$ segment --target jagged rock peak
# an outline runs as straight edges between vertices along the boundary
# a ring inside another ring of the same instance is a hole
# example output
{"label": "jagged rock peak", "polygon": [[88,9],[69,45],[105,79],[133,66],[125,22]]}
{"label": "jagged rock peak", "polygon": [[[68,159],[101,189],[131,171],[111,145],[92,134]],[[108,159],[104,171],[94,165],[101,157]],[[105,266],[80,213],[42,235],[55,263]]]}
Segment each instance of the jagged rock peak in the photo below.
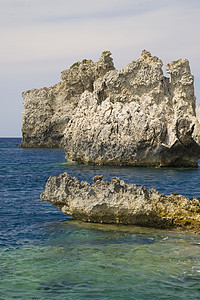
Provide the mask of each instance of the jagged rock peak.
{"label": "jagged rock peak", "polygon": [[188,230],[200,233],[200,203],[196,197],[191,202],[187,197],[174,193],[168,196],[164,195],[153,189],[148,191],[144,186],[137,187],[133,184],[127,184],[118,177],[112,177],[111,182],[103,181],[101,176],[94,176],[92,185],[85,181],[80,182],[77,178],[73,177],[66,173],[63,173],[58,176],[50,177],[46,184],[45,190],[41,195],[41,200],[49,201],[64,212],[79,220],[90,222],[105,223],[114,223],[138,225],[143,226],[159,228],[172,228]]}
{"label": "jagged rock peak", "polygon": [[[76,62],[67,70],[62,71],[61,74],[61,78],[62,80],[66,80],[70,82],[71,81],[73,76],[78,76],[77,80],[78,79],[86,74],[91,77],[90,80],[93,81],[102,76],[107,72],[111,70],[115,69],[112,57],[111,56],[111,52],[109,51],[104,51],[101,55],[98,62],[93,62],[92,60],[84,59],[80,62],[81,61]],[[89,72],[88,74],[86,73]]]}
{"label": "jagged rock peak", "polygon": [[81,95],[84,91],[88,91],[92,92],[94,88],[93,85],[98,78],[104,76],[109,71],[115,69],[113,61],[110,51],[104,51],[101,56],[98,62],[94,62],[91,60],[84,59],[80,62],[75,63],[68,69],[61,72],[61,77],[62,81],[55,85],[49,88],[33,89],[22,93],[24,106],[22,116],[22,140],[21,147],[60,147],[62,144],[64,130],[69,119],[76,107]]}
{"label": "jagged rock peak", "polygon": [[86,59],[71,66],[71,68],[62,72],[62,81],[52,87],[23,92],[24,104],[22,129],[23,133],[22,146],[38,146],[45,147],[60,146],[64,147],[67,159],[81,163],[144,166],[196,167],[200,154],[200,125],[196,117],[196,99],[194,93],[194,84],[190,69],[188,60],[182,59],[168,64],[167,68],[170,78],[164,77],[161,60],[144,49],[140,57],[119,70],[115,70],[110,51],[104,51],[97,63]]}
{"label": "jagged rock peak", "polygon": [[157,57],[156,56],[152,56],[150,52],[144,49],[142,52],[140,57],[139,60],[144,61],[145,61],[151,64],[153,63],[157,63],[162,66],[163,66],[163,62]]}

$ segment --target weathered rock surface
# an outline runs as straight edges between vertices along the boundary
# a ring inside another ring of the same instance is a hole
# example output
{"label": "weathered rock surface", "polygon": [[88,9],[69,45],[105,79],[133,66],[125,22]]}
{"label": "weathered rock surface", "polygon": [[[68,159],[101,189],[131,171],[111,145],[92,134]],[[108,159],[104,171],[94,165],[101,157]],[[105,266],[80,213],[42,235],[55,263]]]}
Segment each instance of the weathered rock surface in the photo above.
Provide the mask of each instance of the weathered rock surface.
{"label": "weathered rock surface", "polygon": [[41,195],[41,200],[45,200],[49,201],[66,213],[79,220],[90,222],[130,224],[158,228],[175,228],[193,231],[200,233],[200,204],[197,198],[190,200],[186,197],[175,193],[168,196],[161,194],[153,189],[148,191],[144,186],[138,187],[133,184],[127,184],[119,178],[115,177],[111,179],[111,182],[103,181],[101,176],[97,176],[93,178],[93,183],[91,186],[88,182],[82,181],[82,182],[66,173],[63,173],[56,177],[50,177],[46,184],[45,190]]}
{"label": "weathered rock surface", "polygon": [[22,118],[22,140],[21,147],[59,147],[61,146],[66,126],[72,117],[80,99],[81,94],[86,90],[92,93],[93,89],[93,84],[95,80],[104,75],[109,71],[114,69],[114,65],[109,51],[102,52],[102,54],[98,62],[92,62],[94,61],[84,59],[82,62],[78,62],[71,66],[69,70],[62,71],[61,76],[62,81],[55,85],[49,88],[45,87],[41,89],[34,89],[24,92],[23,95],[24,106]]}
{"label": "weathered rock surface", "polygon": [[200,122],[200,104],[198,104],[196,108],[196,116],[198,121]]}
{"label": "weathered rock surface", "polygon": [[62,72],[62,81],[53,87],[30,91],[23,93],[24,102],[23,123],[23,135],[22,146],[63,146],[65,150],[67,159],[81,163],[145,166],[151,166],[196,167],[200,152],[200,125],[196,117],[196,101],[194,93],[194,86],[188,60],[183,59],[167,64],[167,71],[171,78],[164,77],[161,60],[144,50],[138,60],[132,62],[120,70],[115,70],[109,51],[103,53],[99,62],[85,61],[76,65],[71,69]]}

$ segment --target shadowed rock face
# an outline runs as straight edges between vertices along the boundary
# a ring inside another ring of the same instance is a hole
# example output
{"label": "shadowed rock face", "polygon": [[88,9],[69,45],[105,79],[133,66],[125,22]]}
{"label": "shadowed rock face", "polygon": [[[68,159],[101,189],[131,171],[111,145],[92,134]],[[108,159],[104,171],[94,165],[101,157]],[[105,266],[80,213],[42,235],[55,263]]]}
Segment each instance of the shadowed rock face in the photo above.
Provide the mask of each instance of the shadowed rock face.
{"label": "shadowed rock face", "polygon": [[66,213],[79,220],[98,223],[112,223],[129,224],[159,228],[173,228],[184,229],[200,233],[200,206],[199,202],[195,197],[191,202],[187,197],[176,194],[172,194],[169,196],[162,194],[153,189],[148,191],[144,186],[138,187],[133,184],[127,184],[121,179],[116,177],[112,178],[111,182],[103,181],[101,176],[97,176],[93,178],[93,183],[91,186],[88,182],[82,181],[82,182],[66,173],[63,173],[56,177],[50,177],[46,184],[45,190],[41,195],[41,200],[49,201]]}
{"label": "shadowed rock face", "polygon": [[62,72],[62,82],[52,87],[39,90],[33,90],[23,93],[24,105],[22,130],[23,134],[22,146],[39,146],[43,147],[60,146],[64,147],[67,159],[81,163],[94,164],[145,166],[151,166],[196,167],[200,152],[200,126],[196,117],[193,78],[191,74],[188,60],[183,59],[167,64],[167,71],[171,78],[164,77],[162,69],[162,61],[144,50],[138,60],[132,62],[120,70],[115,70],[109,50],[102,54],[99,62],[85,61],[76,65],[71,69]]}

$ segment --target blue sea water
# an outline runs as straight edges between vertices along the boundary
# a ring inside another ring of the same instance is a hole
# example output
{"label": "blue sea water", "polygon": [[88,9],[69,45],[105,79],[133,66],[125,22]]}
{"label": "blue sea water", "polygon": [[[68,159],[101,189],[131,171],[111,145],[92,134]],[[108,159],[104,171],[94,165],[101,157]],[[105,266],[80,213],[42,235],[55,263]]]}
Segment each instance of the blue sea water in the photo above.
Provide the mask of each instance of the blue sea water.
{"label": "blue sea water", "polygon": [[27,149],[19,148],[20,140],[16,138],[10,139],[0,138],[0,299],[26,299],[67,299],[71,300],[86,299],[134,299],[138,300],[155,299],[200,299],[200,235],[144,228],[133,226],[90,224],[77,221],[64,214],[49,203],[40,201],[40,194],[43,190],[48,177],[65,172],[82,180],[92,181],[92,177],[96,175],[103,175],[105,180],[109,180],[114,176],[120,176],[125,182],[153,187],[166,194],[177,192],[190,198],[194,196],[200,199],[200,169],[167,169],[91,166],[74,165],[66,163],[63,149]]}

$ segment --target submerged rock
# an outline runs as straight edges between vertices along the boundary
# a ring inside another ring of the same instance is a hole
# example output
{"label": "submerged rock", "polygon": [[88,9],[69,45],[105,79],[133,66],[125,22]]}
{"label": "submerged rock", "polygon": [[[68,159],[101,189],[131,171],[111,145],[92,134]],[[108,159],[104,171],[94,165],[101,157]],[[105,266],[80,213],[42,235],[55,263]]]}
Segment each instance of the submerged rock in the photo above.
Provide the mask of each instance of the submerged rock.
{"label": "submerged rock", "polygon": [[30,91],[23,93],[24,102],[23,121],[22,129],[23,133],[22,146],[38,146],[45,147],[60,146],[64,147],[67,159],[80,163],[93,164],[148,166],[196,167],[200,154],[200,125],[196,117],[196,101],[194,93],[194,86],[188,60],[182,59],[167,64],[167,68],[170,78],[164,77],[161,60],[144,50],[138,60],[132,62],[120,70],[115,70],[110,51],[105,51],[97,63],[87,60],[74,64],[71,69],[62,72],[62,81],[53,87]]}
{"label": "submerged rock", "polygon": [[184,229],[200,233],[200,204],[197,198],[191,200],[184,196],[174,193],[168,196],[160,193],[153,189],[148,191],[144,186],[138,187],[133,184],[127,184],[118,177],[112,177],[111,182],[103,181],[101,176],[94,177],[92,185],[85,181],[80,182],[77,178],[69,176],[66,172],[58,176],[49,178],[46,184],[45,190],[41,195],[41,200],[49,201],[54,205],[59,208],[65,213],[79,220],[97,223],[111,223],[128,224],[159,228],[173,228]]}

